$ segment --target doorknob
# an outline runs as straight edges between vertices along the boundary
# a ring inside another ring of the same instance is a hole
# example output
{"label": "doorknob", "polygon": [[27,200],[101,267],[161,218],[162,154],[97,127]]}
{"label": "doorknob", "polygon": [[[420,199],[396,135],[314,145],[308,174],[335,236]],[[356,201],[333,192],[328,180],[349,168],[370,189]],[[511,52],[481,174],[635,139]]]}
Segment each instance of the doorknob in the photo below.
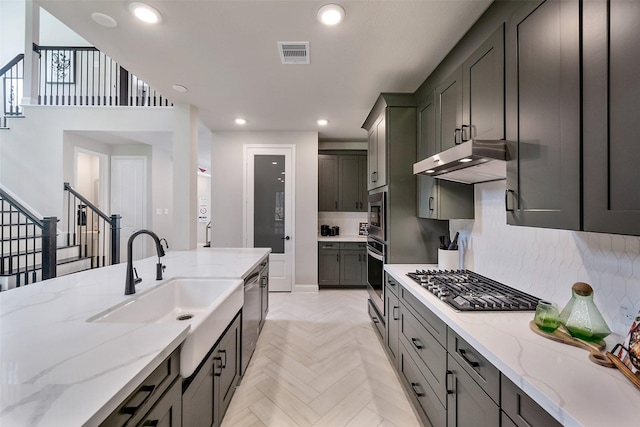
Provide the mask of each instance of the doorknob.
{"label": "doorknob", "polygon": [[287,236],[285,237],[280,238],[283,240],[290,240],[290,236]]}

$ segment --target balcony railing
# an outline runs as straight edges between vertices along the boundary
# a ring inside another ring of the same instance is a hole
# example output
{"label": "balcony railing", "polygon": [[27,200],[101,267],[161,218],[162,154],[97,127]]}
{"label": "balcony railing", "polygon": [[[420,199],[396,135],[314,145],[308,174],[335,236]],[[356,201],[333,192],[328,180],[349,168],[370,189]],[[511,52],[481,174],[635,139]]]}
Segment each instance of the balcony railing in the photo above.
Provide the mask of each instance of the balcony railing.
{"label": "balcony railing", "polygon": [[105,105],[112,106],[116,105],[127,106],[172,106],[171,102],[148,84],[122,67],[114,60],[93,47],[83,47],[35,46],[34,48],[40,55],[39,95],[38,99],[39,105]]}

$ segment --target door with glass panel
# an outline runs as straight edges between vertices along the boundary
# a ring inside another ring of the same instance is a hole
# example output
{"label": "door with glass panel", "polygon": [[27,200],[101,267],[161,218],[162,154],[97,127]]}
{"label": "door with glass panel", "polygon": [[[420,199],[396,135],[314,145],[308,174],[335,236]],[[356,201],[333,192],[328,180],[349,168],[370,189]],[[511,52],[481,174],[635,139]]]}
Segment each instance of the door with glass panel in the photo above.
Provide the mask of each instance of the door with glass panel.
{"label": "door with glass panel", "polygon": [[244,146],[246,171],[244,187],[245,195],[245,224],[244,247],[267,247],[272,249],[269,259],[269,291],[291,291],[293,280],[294,250],[293,211],[293,173],[292,169],[294,150],[293,146]]}

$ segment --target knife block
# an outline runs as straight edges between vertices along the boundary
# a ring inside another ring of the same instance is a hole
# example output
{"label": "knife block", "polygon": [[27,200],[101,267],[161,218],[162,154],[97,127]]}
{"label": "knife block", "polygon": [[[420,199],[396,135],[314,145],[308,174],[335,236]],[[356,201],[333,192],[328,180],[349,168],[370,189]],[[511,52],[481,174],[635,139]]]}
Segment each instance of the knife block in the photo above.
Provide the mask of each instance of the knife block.
{"label": "knife block", "polygon": [[460,269],[460,261],[459,250],[448,250],[438,249],[438,268],[441,270],[456,270]]}

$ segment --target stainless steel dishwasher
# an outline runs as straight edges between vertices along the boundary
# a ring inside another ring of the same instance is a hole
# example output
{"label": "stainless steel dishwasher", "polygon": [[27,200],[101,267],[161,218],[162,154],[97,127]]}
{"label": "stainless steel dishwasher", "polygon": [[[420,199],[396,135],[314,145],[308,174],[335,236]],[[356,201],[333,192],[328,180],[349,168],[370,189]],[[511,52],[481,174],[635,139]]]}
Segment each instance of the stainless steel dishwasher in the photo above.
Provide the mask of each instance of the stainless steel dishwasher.
{"label": "stainless steel dishwasher", "polygon": [[242,342],[241,365],[241,376],[245,372],[256,346],[258,337],[262,312],[261,303],[261,289],[262,277],[268,275],[268,261],[263,261],[248,275],[244,282],[244,304],[242,310]]}

